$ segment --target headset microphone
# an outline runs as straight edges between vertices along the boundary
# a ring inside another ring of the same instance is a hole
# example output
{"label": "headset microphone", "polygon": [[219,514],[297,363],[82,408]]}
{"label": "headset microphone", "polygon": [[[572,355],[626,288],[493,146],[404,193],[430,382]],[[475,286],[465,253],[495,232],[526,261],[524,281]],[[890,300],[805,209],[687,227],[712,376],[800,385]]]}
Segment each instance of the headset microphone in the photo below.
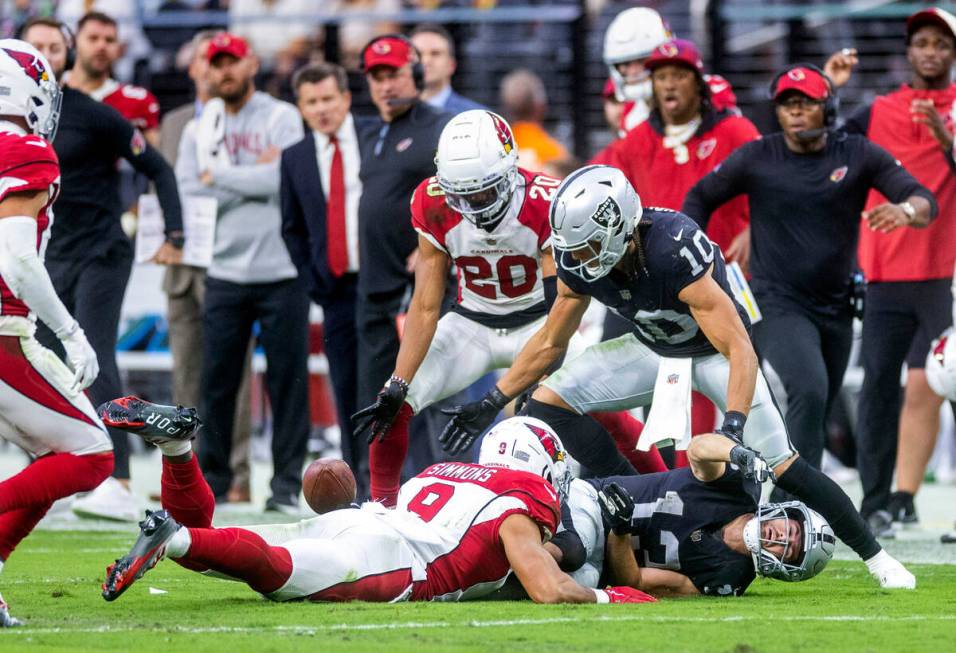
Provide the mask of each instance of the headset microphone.
{"label": "headset microphone", "polygon": [[804,143],[808,143],[816,140],[822,136],[827,132],[827,128],[816,128],[814,129],[803,130],[794,133],[794,136],[800,141]]}

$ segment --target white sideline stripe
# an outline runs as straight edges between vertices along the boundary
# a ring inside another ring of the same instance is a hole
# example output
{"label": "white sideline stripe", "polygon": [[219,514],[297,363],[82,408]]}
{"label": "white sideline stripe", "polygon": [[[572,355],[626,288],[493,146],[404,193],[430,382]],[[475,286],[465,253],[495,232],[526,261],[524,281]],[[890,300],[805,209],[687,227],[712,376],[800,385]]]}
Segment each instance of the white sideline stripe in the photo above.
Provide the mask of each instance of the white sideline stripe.
{"label": "white sideline stripe", "polygon": [[[221,633],[270,633],[299,635],[326,632],[453,628],[473,627],[477,628],[578,623],[648,622],[653,623],[696,623],[766,621],[764,617],[735,615],[721,618],[700,617],[622,615],[618,616],[531,618],[526,619],[449,622],[423,622],[352,624],[335,624],[319,626],[232,627],[228,626],[148,628],[141,625],[124,627],[107,626],[71,628],[67,627],[31,628],[28,623],[25,627],[0,631],[0,636],[18,634],[27,635],[69,633],[120,633],[136,631],[167,632],[190,634]],[[956,615],[883,617],[870,615],[833,615],[829,616],[799,616],[775,617],[775,621],[802,622],[915,622],[956,621]]]}

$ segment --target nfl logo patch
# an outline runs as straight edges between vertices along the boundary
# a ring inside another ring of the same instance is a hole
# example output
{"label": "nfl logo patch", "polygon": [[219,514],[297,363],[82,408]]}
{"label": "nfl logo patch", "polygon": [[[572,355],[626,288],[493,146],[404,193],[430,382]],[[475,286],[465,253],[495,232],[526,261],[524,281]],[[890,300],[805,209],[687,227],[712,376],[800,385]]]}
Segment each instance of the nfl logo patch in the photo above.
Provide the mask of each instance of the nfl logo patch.
{"label": "nfl logo patch", "polygon": [[673,385],[677,383],[680,375],[675,373],[676,374],[669,374],[666,379],[666,382],[671,385]]}

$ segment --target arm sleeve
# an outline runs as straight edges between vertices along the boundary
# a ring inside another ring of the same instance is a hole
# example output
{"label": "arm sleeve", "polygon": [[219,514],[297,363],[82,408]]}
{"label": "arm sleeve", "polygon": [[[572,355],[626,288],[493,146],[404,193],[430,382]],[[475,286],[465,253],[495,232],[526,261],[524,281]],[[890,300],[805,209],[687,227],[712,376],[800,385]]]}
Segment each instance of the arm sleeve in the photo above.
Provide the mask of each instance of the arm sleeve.
{"label": "arm sleeve", "polygon": [[112,111],[106,126],[106,141],[112,144],[117,155],[125,159],[138,171],[150,179],[155,185],[157,197],[163,213],[165,224],[165,233],[182,232],[183,228],[181,204],[174,171],[158,151],[149,145],[142,133],[136,129],[117,112]]}
{"label": "arm sleeve", "polygon": [[299,273],[300,278],[304,279],[311,289],[312,278],[310,249],[309,244],[309,234],[306,226],[304,213],[292,186],[286,153],[282,154],[280,165],[280,193],[281,233],[291,258]]}
{"label": "arm sleeve", "polygon": [[938,213],[938,205],[931,191],[917,181],[890,153],[880,146],[870,141],[864,141],[866,167],[871,171],[872,185],[892,202],[897,203],[905,201],[909,197],[915,195],[926,198],[931,206],[930,214],[933,219]]}
{"label": "arm sleeve", "polygon": [[681,211],[693,219],[705,231],[713,211],[731,199],[746,191],[747,156],[752,151],[748,145],[743,145],[735,151],[716,168],[697,182],[686,195]]}
{"label": "arm sleeve", "polygon": [[76,322],[57,295],[49,276],[37,253],[37,220],[29,216],[18,216],[0,219],[0,273],[13,295],[24,301],[37,316],[42,321],[61,339],[76,330]]}
{"label": "arm sleeve", "polygon": [[[279,192],[279,160],[268,163],[251,165],[236,165],[226,168],[214,168],[213,173],[214,185],[247,197],[258,197],[274,195]],[[302,120],[294,108],[284,103],[274,109],[270,115],[268,129],[270,146],[285,149],[303,138]]]}
{"label": "arm sleeve", "polygon": [[842,128],[848,133],[866,136],[869,127],[871,115],[871,105],[865,105],[852,114],[845,122]]}

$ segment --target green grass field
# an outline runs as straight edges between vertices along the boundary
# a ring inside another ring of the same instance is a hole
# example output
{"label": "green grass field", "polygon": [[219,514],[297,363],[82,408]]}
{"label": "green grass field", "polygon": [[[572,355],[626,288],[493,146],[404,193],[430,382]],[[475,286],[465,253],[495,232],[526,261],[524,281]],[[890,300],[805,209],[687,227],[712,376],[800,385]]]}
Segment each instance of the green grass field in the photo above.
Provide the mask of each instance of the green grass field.
{"label": "green grass field", "polygon": [[539,606],[524,602],[445,604],[278,604],[265,601],[241,584],[204,578],[165,560],[115,602],[108,604],[98,595],[106,564],[126,551],[134,539],[129,532],[36,531],[11,558],[0,577],[0,591],[12,605],[14,614],[28,623],[23,628],[0,631],[0,650],[107,650],[217,652],[293,650],[344,651],[501,651],[738,651],[950,651],[956,646],[956,565],[911,565],[920,585],[916,592],[889,592],[878,589],[860,562],[834,561],[820,577],[800,585],[758,580],[742,598],[673,600],[651,605]]}

